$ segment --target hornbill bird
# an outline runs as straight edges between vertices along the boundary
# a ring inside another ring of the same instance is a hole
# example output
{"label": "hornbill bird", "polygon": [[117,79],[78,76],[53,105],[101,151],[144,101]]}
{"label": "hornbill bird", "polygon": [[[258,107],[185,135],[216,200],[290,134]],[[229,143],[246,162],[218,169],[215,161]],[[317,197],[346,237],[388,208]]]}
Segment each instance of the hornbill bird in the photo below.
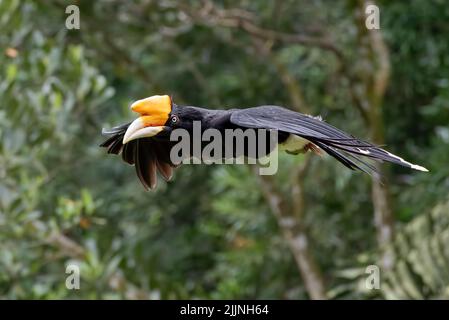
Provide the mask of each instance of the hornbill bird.
{"label": "hornbill bird", "polygon": [[[281,149],[294,154],[312,151],[321,155],[321,150],[333,157],[351,170],[360,170],[372,175],[377,175],[376,167],[371,163],[369,159],[381,162],[385,161],[397,164],[417,170],[428,172],[426,168],[406,161],[400,157],[368,142],[359,139],[336,128],[317,117],[302,114],[279,106],[267,105],[244,109],[212,110],[191,106],[180,106],[175,104],[169,96],[165,95],[161,96],[157,95],[136,101],[131,106],[131,110],[141,115],[136,120],[107,130],[103,129],[102,134],[110,137],[100,145],[108,149],[108,153],[121,154],[124,161],[135,166],[137,175],[146,189],[152,189],[156,187],[157,181],[157,171],[167,181],[171,179],[173,170],[180,163],[172,163],[170,155],[170,151],[177,142],[170,140],[170,134],[174,129],[181,128],[191,133],[194,121],[199,121],[203,132],[208,129],[213,128],[223,133],[226,129],[263,129],[277,132],[277,142]],[[269,154],[272,150],[268,148],[264,154]]]}

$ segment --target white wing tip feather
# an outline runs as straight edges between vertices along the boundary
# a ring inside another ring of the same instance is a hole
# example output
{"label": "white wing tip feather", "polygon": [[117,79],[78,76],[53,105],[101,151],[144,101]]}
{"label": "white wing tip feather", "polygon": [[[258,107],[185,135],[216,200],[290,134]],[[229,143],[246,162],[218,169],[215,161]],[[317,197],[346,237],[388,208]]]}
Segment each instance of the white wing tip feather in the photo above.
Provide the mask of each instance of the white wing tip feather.
{"label": "white wing tip feather", "polygon": [[411,163],[406,161],[402,158],[391,153],[387,151],[388,154],[393,157],[408,165],[413,169],[424,172],[428,172],[430,171],[426,168],[422,166],[414,164]]}
{"label": "white wing tip feather", "polygon": [[425,172],[429,172],[430,171],[426,168],[422,166],[414,164],[411,164],[411,168],[416,170]]}

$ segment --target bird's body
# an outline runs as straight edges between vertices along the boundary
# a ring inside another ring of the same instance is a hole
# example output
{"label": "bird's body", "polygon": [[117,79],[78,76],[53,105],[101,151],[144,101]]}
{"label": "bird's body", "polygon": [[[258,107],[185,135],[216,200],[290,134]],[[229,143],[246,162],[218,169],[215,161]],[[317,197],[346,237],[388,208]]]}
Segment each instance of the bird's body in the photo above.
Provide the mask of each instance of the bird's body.
{"label": "bird's body", "polygon": [[[190,134],[192,150],[197,138],[194,134],[195,123],[200,125],[201,136],[210,129],[214,129],[221,137],[223,151],[221,155],[225,156],[229,141],[225,139],[226,131],[233,130],[243,135],[249,130],[268,130],[277,132],[277,143],[281,149],[293,154],[303,153],[311,150],[317,153],[326,152],[352,170],[360,170],[371,174],[376,172],[376,168],[362,157],[373,160],[390,162],[422,171],[428,171],[423,167],[415,165],[372,144],[356,138],[326,123],[318,117],[314,117],[295,112],[278,106],[262,106],[244,109],[214,110],[190,106],[180,106],[173,104],[169,96],[155,96],[137,101],[131,108],[142,116],[131,123],[128,123],[102,132],[106,135],[112,135],[100,146],[108,148],[109,153],[117,154],[122,153],[122,158],[128,163],[136,166],[137,175],[145,187],[155,188],[157,179],[156,170],[167,180],[171,178],[173,167],[178,166],[171,158],[171,151],[177,142],[170,140],[170,136],[175,129],[183,129]],[[257,145],[257,157],[267,156],[273,149],[269,135],[263,136],[255,135],[256,140],[242,139],[244,146],[240,150],[232,145],[232,157],[244,156],[250,156],[248,149]],[[200,146],[201,151],[208,145],[207,141],[201,141]],[[258,139],[266,139],[261,149]],[[191,152],[184,157],[192,157]]]}

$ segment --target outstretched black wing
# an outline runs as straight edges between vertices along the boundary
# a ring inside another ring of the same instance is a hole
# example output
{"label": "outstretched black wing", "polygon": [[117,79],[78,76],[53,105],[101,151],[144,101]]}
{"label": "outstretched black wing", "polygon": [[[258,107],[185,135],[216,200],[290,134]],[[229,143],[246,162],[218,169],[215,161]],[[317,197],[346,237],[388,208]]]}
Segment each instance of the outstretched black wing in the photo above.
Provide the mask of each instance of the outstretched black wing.
{"label": "outstretched black wing", "polygon": [[131,165],[135,165],[137,175],[145,188],[155,189],[157,183],[157,176],[156,172],[159,171],[160,175],[167,181],[171,179],[174,166],[170,159],[171,141],[169,141],[146,138],[133,140],[123,145],[122,141],[126,131],[130,123],[129,123],[107,130],[103,130],[101,134],[111,136],[99,146],[108,148],[108,153],[115,154],[121,154],[124,161]]}
{"label": "outstretched black wing", "polygon": [[421,171],[428,171],[425,168],[408,162],[400,157],[370,143],[356,138],[328,124],[319,118],[301,114],[278,106],[260,106],[260,107],[238,110],[232,113],[230,121],[237,125],[249,128],[263,128],[281,131],[296,135],[306,139],[315,144],[349,168],[353,170],[358,169],[371,174],[376,172],[376,168],[371,164],[363,160],[362,156],[382,162],[387,161]]}

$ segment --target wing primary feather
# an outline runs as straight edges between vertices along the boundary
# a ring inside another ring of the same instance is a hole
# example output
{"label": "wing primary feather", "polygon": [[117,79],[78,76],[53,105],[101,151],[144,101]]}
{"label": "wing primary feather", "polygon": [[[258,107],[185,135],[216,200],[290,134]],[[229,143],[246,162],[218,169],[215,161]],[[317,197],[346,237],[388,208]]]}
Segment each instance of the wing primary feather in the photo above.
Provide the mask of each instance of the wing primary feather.
{"label": "wing primary feather", "polygon": [[137,139],[126,144],[125,143],[122,153],[122,157],[124,161],[132,165],[133,165],[135,161],[134,154]]}
{"label": "wing primary feather", "polygon": [[139,144],[140,144],[138,139],[136,143],[135,158],[135,167],[136,173],[139,179],[146,190],[150,189],[149,188],[149,184],[147,180],[148,175],[149,176],[147,168],[148,168],[148,165],[145,158],[145,154],[142,151],[142,149]]}
{"label": "wing primary feather", "polygon": [[107,148],[115,142],[117,138],[117,135],[115,135],[111,137],[106,140],[101,144],[100,143],[100,147],[105,147]]}
{"label": "wing primary feather", "polygon": [[108,149],[108,153],[111,154],[119,154],[121,151],[123,147],[122,141],[119,137],[119,139],[116,139],[113,143]]}
{"label": "wing primary feather", "polygon": [[157,174],[156,161],[157,161],[154,155],[152,153],[151,156],[148,166],[149,166],[149,179],[150,185],[149,183],[150,189],[155,189],[157,185]]}
{"label": "wing primary feather", "polygon": [[123,145],[123,137],[130,123],[128,123],[109,129],[102,129],[102,135],[112,135],[99,146],[107,148],[107,153],[118,154],[122,153],[122,159],[130,165],[135,165],[136,174],[146,190],[156,188],[157,184],[157,171],[167,182],[172,178],[174,165],[170,161],[170,142],[164,141],[160,141],[153,139],[138,139]]}
{"label": "wing primary feather", "polygon": [[167,163],[163,162],[158,159],[156,161],[157,168],[159,172],[164,179],[164,180],[169,181],[171,180],[173,173],[173,168]]}

